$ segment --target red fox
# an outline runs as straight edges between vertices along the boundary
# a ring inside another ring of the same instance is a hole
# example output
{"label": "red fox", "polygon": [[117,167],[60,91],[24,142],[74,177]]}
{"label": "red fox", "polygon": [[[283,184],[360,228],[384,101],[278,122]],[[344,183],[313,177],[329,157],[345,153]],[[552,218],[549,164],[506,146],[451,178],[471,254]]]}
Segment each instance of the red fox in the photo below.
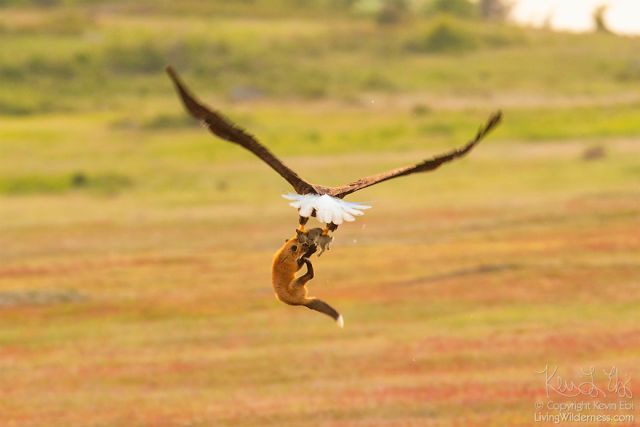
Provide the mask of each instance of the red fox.
{"label": "red fox", "polygon": [[[323,313],[334,319],[339,327],[344,327],[344,321],[342,316],[333,308],[325,302],[314,297],[308,297],[307,292],[306,283],[314,277],[313,267],[308,258],[316,251],[317,247],[306,243],[301,243],[297,236],[286,241],[282,247],[275,254],[272,267],[272,283],[277,298],[284,303],[291,305],[301,305],[313,310]],[[302,268],[302,264],[307,266],[307,272],[298,278],[295,278],[295,273]]]}

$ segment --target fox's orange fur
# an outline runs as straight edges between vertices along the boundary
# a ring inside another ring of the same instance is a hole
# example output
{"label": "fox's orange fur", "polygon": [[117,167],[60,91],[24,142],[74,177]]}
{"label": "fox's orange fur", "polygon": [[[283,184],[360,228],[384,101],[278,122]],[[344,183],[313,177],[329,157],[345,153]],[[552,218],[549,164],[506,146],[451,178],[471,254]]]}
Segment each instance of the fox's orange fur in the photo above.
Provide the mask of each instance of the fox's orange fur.
{"label": "fox's orange fur", "polygon": [[295,274],[301,267],[299,260],[307,249],[308,249],[298,242],[297,238],[290,238],[275,254],[272,267],[272,282],[277,298],[283,302],[292,305],[304,305],[307,295],[307,291],[306,286],[295,283]]}
{"label": "fox's orange fur", "polygon": [[[342,316],[334,309],[326,303],[314,297],[308,297],[308,292],[306,283],[314,277],[313,266],[306,256],[310,251],[309,245],[304,245],[298,241],[297,236],[286,241],[282,247],[275,253],[272,266],[272,284],[276,295],[279,300],[290,305],[301,305],[325,314],[331,317],[342,327],[343,323]],[[301,269],[302,265],[307,265],[307,272],[303,275],[297,278],[295,276],[296,272]]]}

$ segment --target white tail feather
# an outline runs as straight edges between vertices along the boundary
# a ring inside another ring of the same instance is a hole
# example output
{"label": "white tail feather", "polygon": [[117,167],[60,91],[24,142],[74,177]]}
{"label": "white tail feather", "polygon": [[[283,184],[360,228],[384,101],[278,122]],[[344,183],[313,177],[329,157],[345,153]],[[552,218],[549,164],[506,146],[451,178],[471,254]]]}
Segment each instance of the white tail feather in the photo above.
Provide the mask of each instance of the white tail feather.
{"label": "white tail feather", "polygon": [[310,217],[315,209],[317,219],[321,222],[327,224],[332,223],[339,225],[345,222],[350,222],[354,221],[356,216],[365,215],[362,211],[371,208],[371,206],[359,203],[349,202],[327,195],[310,194],[302,195],[290,193],[282,196],[285,198],[292,201],[289,205],[299,210],[299,216]]}

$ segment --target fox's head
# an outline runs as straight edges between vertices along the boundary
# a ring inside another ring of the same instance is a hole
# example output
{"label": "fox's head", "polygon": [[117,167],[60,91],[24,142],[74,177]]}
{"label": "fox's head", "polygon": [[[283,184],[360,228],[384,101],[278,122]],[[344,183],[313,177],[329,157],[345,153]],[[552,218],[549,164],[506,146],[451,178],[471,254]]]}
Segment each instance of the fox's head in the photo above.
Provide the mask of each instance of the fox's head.
{"label": "fox's head", "polygon": [[280,249],[279,256],[281,262],[285,262],[287,261],[292,262],[296,261],[302,257],[302,255],[306,253],[310,246],[307,242],[301,242],[296,236],[285,241],[284,246]]}

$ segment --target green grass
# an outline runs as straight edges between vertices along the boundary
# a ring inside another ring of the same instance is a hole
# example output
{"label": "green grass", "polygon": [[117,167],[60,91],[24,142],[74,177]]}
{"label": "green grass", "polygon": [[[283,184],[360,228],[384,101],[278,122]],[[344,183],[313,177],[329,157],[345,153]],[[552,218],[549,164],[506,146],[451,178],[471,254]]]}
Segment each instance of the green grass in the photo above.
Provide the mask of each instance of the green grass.
{"label": "green grass", "polygon": [[430,19],[416,17],[399,27],[379,27],[373,20],[336,11],[334,17],[310,21],[296,15],[275,19],[183,14],[170,15],[159,5],[151,15],[96,9],[85,7],[60,9],[4,9],[0,22],[4,31],[2,38],[0,84],[13,90],[0,92],[0,112],[13,115],[66,110],[122,108],[127,104],[145,105],[155,98],[172,96],[171,89],[162,73],[164,64],[172,63],[209,92],[222,96],[232,96],[240,89],[249,89],[269,99],[335,99],[347,102],[366,92],[397,94],[411,92],[455,96],[459,94],[496,95],[518,92],[558,96],[627,94],[629,85],[639,88],[633,53],[638,49],[638,39],[596,35],[586,36],[564,35],[437,17]]}
{"label": "green grass", "polygon": [[129,187],[131,183],[127,177],[113,174],[105,174],[94,176],[89,176],[81,171],[66,175],[36,175],[16,176],[8,178],[0,178],[0,193],[8,195],[51,194],[59,194],[74,191],[84,190],[100,194],[114,194],[125,188]]}
{"label": "green grass", "polygon": [[[65,1],[63,6],[35,8],[33,2],[14,0],[0,10],[0,368],[5,387],[0,387],[0,423],[18,426],[292,426],[525,425],[532,422],[535,401],[546,399],[540,370],[549,363],[574,381],[580,369],[616,367],[633,380],[640,375],[637,318],[640,290],[638,217],[640,81],[635,63],[640,40],[603,35],[569,35],[420,14],[410,15],[397,25],[379,25],[374,15],[340,1],[147,2]],[[213,138],[185,114],[162,68],[173,63],[196,93],[257,136],[303,176],[321,184],[338,184],[421,159],[467,142],[491,111],[502,108],[505,122],[468,157],[431,173],[404,178],[362,191],[350,199],[374,204],[364,217],[338,228],[331,251],[313,260],[317,277],[309,284],[313,294],[334,304],[347,318],[344,331],[310,310],[284,306],[273,298],[269,278],[272,253],[296,226],[296,214],[279,195],[290,190],[284,181],[240,147]],[[586,150],[601,146],[604,156],[586,161]]]}

